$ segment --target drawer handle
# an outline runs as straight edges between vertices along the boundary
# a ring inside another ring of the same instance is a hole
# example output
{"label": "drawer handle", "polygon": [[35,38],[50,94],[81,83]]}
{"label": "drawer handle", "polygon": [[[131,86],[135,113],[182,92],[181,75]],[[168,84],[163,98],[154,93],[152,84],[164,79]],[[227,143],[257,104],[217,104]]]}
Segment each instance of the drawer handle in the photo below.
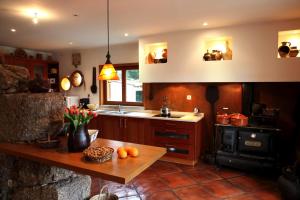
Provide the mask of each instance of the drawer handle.
{"label": "drawer handle", "polygon": [[176,151],[176,150],[175,146],[166,144],[167,145],[165,145],[168,150],[172,152]]}
{"label": "drawer handle", "polygon": [[176,132],[176,130],[168,129],[166,129],[165,132]]}

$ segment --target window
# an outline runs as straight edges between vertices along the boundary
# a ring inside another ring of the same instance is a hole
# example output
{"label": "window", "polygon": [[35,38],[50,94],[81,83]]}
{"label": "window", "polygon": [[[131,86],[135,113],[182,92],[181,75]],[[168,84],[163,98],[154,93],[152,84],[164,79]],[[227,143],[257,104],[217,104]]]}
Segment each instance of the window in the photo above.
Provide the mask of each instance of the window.
{"label": "window", "polygon": [[143,103],[143,86],[142,84],[139,80],[139,71],[138,64],[115,64],[114,66],[116,70],[119,77],[119,80],[112,80],[104,81],[103,84],[104,100],[104,104],[110,104],[133,105],[142,105]]}

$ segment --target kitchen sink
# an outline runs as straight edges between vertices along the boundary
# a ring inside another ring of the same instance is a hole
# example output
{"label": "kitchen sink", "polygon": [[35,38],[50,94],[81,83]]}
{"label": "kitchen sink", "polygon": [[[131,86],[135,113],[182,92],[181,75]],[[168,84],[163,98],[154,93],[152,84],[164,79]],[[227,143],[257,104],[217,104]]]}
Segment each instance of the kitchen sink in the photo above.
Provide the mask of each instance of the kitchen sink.
{"label": "kitchen sink", "polygon": [[163,115],[159,114],[155,114],[157,115],[153,115],[152,117],[158,117],[171,118],[180,118],[184,116],[185,115],[177,115],[173,114],[172,116],[172,114],[168,116]]}
{"label": "kitchen sink", "polygon": [[113,114],[128,114],[131,112],[125,111],[107,111],[104,113]]}

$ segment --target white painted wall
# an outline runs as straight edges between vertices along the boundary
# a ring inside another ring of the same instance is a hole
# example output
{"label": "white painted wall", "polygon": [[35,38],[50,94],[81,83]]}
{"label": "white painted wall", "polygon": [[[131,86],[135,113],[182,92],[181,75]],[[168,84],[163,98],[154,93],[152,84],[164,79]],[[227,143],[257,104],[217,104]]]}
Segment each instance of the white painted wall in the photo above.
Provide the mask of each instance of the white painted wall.
{"label": "white painted wall", "polygon": [[[92,94],[90,90],[90,86],[92,85],[92,68],[95,67],[97,68],[97,76],[99,72],[98,66],[104,64],[106,60],[107,47],[101,47],[103,48],[85,49],[76,51],[74,50],[69,50],[59,51],[55,52],[55,58],[59,61],[60,67],[60,76],[61,78],[65,76],[70,75],[73,71],[77,70],[81,70],[85,78],[85,87],[83,84],[81,87],[75,88],[73,87],[66,95],[76,95],[82,98],[86,98],[90,93],[90,99],[91,103],[99,103],[99,81],[97,80],[98,93]],[[113,64],[124,63],[138,63],[138,43],[130,43],[132,44],[127,44],[111,46],[110,51],[111,56],[111,60]],[[72,53],[78,53],[79,51],[81,54],[81,65],[76,68],[72,65]]]}
{"label": "white painted wall", "polygon": [[[143,82],[251,82],[300,81],[300,58],[280,59],[277,58],[278,31],[300,29],[300,19],[294,20],[269,23],[254,24],[214,29],[206,29],[162,34],[141,38],[139,42],[140,77]],[[233,60],[221,61],[211,61],[205,62],[202,58],[206,51],[205,46],[205,42],[206,38],[223,37],[228,36],[233,38]],[[144,64],[144,44],[166,42],[168,43],[168,63],[162,64]],[[300,48],[300,43],[297,48]]]}

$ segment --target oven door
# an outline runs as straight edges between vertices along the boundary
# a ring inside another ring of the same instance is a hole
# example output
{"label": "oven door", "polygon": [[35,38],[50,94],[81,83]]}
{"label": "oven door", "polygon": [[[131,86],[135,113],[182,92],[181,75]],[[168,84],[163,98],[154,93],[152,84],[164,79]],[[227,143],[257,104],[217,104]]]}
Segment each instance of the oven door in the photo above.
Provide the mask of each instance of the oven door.
{"label": "oven door", "polygon": [[272,143],[272,134],[263,132],[261,132],[258,130],[240,130],[238,140],[239,138],[238,151],[241,153],[249,153],[257,155],[265,155],[270,154],[271,147]]}
{"label": "oven door", "polygon": [[237,129],[233,127],[223,127],[221,142],[221,149],[226,152],[230,152],[232,153],[236,151],[237,139]]}

